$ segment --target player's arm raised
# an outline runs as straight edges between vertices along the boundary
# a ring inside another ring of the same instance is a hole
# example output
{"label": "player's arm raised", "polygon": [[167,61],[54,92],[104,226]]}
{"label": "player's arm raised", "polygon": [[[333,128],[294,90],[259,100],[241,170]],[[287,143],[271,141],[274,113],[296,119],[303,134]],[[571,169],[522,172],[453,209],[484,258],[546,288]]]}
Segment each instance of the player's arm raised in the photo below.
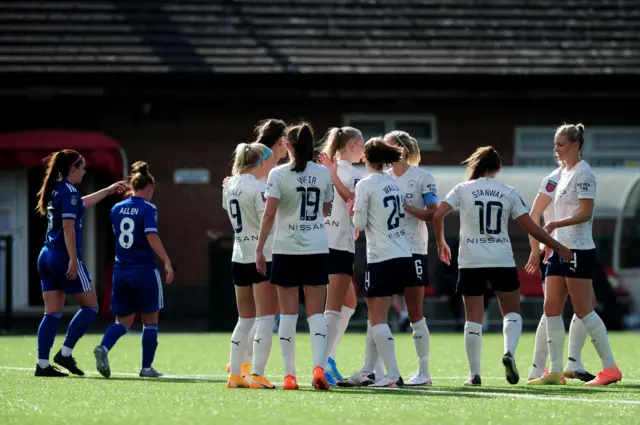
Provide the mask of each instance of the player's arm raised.
{"label": "player's arm raised", "polygon": [[[355,192],[353,192],[343,183],[339,177],[337,172],[338,168],[336,158],[330,158],[328,154],[323,151],[319,156],[319,160],[320,164],[324,166],[330,171],[331,179],[335,189],[346,204],[351,198],[352,200],[355,196]],[[327,216],[328,212],[323,215]]]}
{"label": "player's arm raised", "polygon": [[120,181],[113,184],[106,188],[100,190],[91,194],[84,196],[82,199],[86,208],[89,208],[101,201],[106,197],[110,195],[117,194],[121,194],[125,192],[127,187],[125,181]]}

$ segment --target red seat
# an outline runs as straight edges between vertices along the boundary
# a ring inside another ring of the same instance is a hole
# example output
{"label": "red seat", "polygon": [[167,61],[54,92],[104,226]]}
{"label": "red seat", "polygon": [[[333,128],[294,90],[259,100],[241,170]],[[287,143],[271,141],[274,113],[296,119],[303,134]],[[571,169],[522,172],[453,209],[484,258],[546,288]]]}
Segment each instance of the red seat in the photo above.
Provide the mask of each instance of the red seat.
{"label": "red seat", "polygon": [[544,292],[542,284],[542,278],[540,272],[538,271],[534,274],[529,274],[523,269],[518,269],[518,275],[520,283],[520,289],[521,295],[529,297],[544,297]]}

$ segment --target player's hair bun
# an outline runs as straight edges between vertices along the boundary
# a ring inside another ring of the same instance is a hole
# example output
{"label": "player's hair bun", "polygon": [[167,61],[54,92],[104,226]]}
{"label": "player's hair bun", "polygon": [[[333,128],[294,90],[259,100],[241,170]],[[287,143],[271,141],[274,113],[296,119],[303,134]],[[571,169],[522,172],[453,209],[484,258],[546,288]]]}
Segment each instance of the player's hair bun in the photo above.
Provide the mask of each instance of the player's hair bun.
{"label": "player's hair bun", "polygon": [[131,165],[131,174],[135,174],[137,173],[143,175],[148,175],[150,171],[149,166],[146,162],[142,161],[138,161]]}

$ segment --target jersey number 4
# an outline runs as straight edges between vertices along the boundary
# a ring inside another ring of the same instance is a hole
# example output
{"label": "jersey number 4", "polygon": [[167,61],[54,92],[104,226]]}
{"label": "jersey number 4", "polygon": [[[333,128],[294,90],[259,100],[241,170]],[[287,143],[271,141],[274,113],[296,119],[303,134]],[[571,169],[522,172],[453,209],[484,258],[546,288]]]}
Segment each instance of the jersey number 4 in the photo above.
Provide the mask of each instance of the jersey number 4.
{"label": "jersey number 4", "polygon": [[[502,203],[495,201],[490,201],[486,203],[486,209],[484,203],[481,201],[476,201],[475,205],[479,207],[479,228],[480,234],[485,234],[485,233],[493,235],[501,233],[501,227],[503,208]],[[496,229],[492,228],[492,212],[493,208],[497,208],[496,217]]]}
{"label": "jersey number 4", "polygon": [[297,192],[301,193],[300,214],[300,221],[315,221],[318,217],[319,206],[320,200],[320,189],[315,187],[306,188],[304,187],[297,187]]}
{"label": "jersey number 4", "polygon": [[121,220],[120,227],[120,234],[118,240],[119,245],[124,249],[128,249],[132,247],[134,242],[134,235],[135,223],[130,217],[126,217]]}
{"label": "jersey number 4", "polygon": [[387,208],[390,206],[393,208],[388,218],[387,222],[388,230],[392,230],[398,227],[400,223],[400,219],[405,217],[403,207],[403,203],[401,199],[400,195],[391,195],[384,198],[383,201],[384,207]]}

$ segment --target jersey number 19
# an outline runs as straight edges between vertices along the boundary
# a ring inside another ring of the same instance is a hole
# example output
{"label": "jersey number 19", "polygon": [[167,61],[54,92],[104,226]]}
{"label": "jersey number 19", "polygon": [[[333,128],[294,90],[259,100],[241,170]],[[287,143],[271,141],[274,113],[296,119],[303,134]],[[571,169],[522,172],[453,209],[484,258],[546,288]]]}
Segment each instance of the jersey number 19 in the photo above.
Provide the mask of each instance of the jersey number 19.
{"label": "jersey number 19", "polygon": [[306,188],[304,187],[297,187],[297,192],[301,193],[300,216],[300,221],[314,221],[317,219],[318,215],[320,199],[320,189],[315,187]]}

